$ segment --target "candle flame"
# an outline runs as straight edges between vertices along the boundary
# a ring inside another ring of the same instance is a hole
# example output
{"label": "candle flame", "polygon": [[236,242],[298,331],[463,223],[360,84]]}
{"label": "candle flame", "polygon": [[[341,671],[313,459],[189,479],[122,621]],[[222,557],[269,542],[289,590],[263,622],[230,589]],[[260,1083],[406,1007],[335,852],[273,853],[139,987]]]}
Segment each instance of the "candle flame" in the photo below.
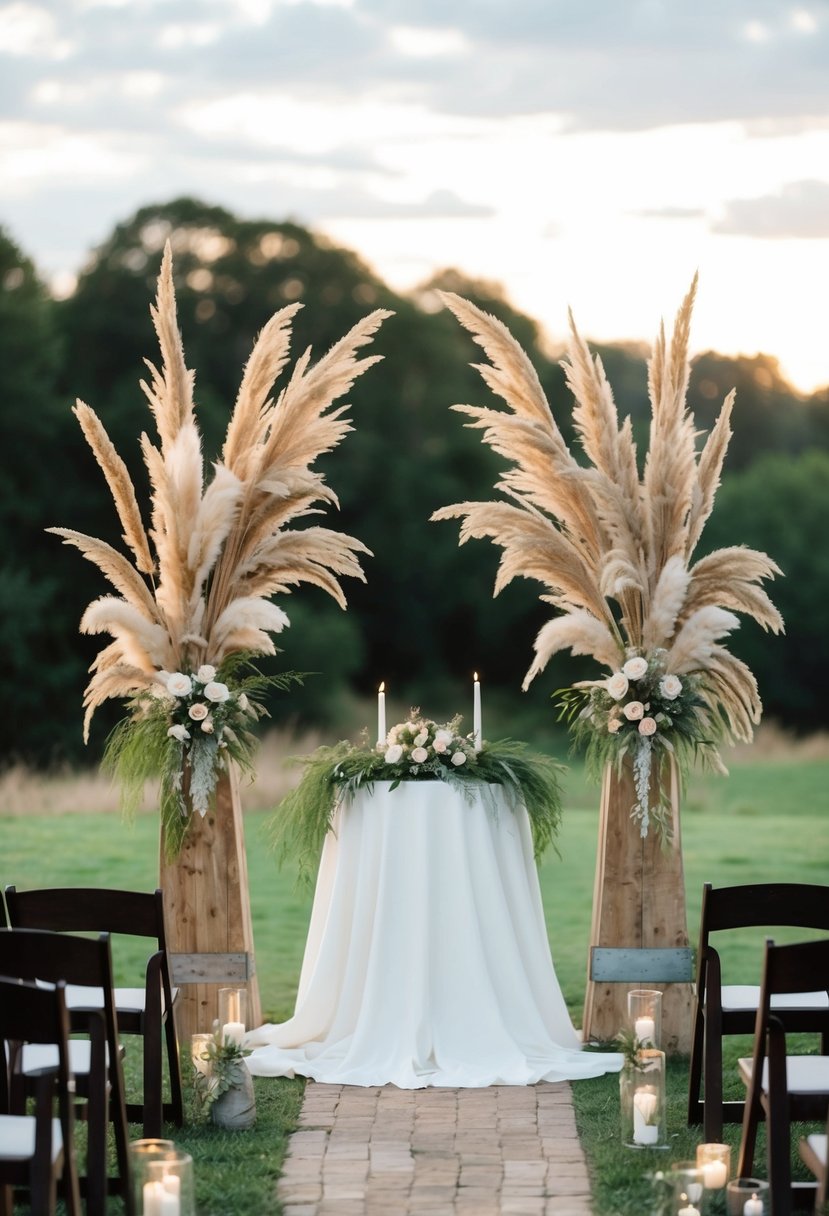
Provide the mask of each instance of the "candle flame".
{"label": "candle flame", "polygon": [[474,674],[474,681],[477,682],[478,682],[479,678],[477,671]]}
{"label": "candle flame", "polygon": [[378,692],[383,693],[385,690],[385,683],[384,681],[380,684]]}

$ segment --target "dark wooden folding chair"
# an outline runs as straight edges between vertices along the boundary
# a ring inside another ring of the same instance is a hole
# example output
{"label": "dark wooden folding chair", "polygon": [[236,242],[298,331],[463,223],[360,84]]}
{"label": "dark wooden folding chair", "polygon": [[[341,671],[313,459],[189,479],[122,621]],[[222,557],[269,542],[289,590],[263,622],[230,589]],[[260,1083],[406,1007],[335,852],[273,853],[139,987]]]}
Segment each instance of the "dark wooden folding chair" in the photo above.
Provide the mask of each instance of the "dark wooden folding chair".
{"label": "dark wooden folding chair", "polygon": [[[28,1187],[32,1216],[53,1216],[56,1210],[57,1182],[62,1178],[66,1210],[70,1216],[80,1216],[81,1205],[75,1160],[72,1086],[72,1077],[69,1064],[69,1023],[63,982],[46,988],[14,978],[0,977],[0,1166],[0,1216],[12,1216],[14,1187]],[[14,1108],[10,1073],[24,1044],[48,1044],[55,1052],[55,1067],[42,1071],[36,1080],[33,1115]],[[53,1117],[57,1097],[58,1118]]]}
{"label": "dark wooden folding chair", "polygon": [[[775,1007],[775,997],[821,990],[829,997],[829,942],[828,938],[817,941],[777,946],[771,941],[767,942],[759,1005],[756,1017],[753,1056],[739,1060],[740,1074],[747,1088],[737,1175],[750,1176],[753,1171],[758,1124],[766,1117],[767,1163],[772,1210],[776,1216],[786,1216],[795,1208],[814,1207],[815,1189],[814,1184],[792,1183],[791,1162],[791,1121],[825,1121],[829,1112],[829,1054],[813,1055],[787,1053],[787,1028]],[[823,1012],[823,1031],[829,1034],[829,1010]]]}
{"label": "dark wooden folding chair", "polygon": [[[78,1096],[86,1101],[78,1111],[88,1122],[86,1173],[80,1178],[81,1192],[86,1197],[88,1216],[106,1216],[108,1192],[121,1194],[128,1214],[133,1210],[122,1059],[115,1008],[109,936],[104,933],[93,939],[41,930],[7,929],[0,931],[0,973],[33,982],[67,982],[66,991],[93,991],[101,994],[101,1004],[69,1009],[70,1033],[85,1035],[83,1039],[71,1038],[69,1044],[69,1061]],[[46,1044],[26,1044],[19,1055],[11,1087],[19,1092],[18,1105],[26,1093],[32,1094],[41,1072],[55,1068],[57,1047]],[[118,1169],[116,1177],[108,1177],[107,1146],[107,1126],[112,1121]]]}
{"label": "dark wooden folding chair", "polygon": [[[745,928],[792,927],[829,932],[829,886],[783,883],[755,884],[716,888],[707,882],[703,888],[689,1082],[688,1124],[703,1124],[706,1142],[721,1141],[723,1124],[742,1122],[744,1103],[739,1100],[723,1101],[722,1042],[725,1035],[750,1035],[754,1032],[761,986],[724,985],[719,951],[711,940],[713,935]],[[829,1035],[824,1028],[829,1001],[825,992],[808,992],[797,994],[781,994],[775,998],[775,1014],[789,1031],[822,1033],[821,1050],[829,1054]],[[758,941],[758,981],[761,954]]]}
{"label": "dark wooden folding chair", "polygon": [[[149,938],[155,945],[147,963],[143,987],[115,989],[115,1001],[120,1033],[139,1036],[143,1039],[143,1101],[126,1104],[128,1121],[142,1123],[145,1138],[161,1138],[164,1119],[183,1125],[183,1102],[181,1073],[173,1005],[179,992],[171,984],[165,935],[162,891],[152,893],[91,888],[61,888],[19,891],[12,885],[4,889],[10,926],[73,932],[104,932]],[[79,993],[70,987],[66,993],[70,1008],[94,1005],[90,993]],[[165,1042],[171,1101],[163,1102],[164,1046]]]}

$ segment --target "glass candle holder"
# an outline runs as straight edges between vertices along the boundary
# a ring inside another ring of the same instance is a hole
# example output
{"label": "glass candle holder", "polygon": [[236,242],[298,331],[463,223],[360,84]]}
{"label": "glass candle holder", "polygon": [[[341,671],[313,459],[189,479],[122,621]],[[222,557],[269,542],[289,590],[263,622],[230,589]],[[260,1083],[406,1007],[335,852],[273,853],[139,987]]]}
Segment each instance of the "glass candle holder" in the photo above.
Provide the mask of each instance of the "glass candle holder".
{"label": "glass candle holder", "polygon": [[620,1074],[621,1141],[630,1148],[666,1148],[665,1055],[657,1049],[643,1049],[638,1054],[635,1062],[626,1062]]}
{"label": "glass candle holder", "polygon": [[767,1181],[753,1178],[739,1178],[728,1182],[726,1189],[726,1204],[728,1216],[771,1216],[771,1205],[769,1185]]}
{"label": "glass candle holder", "polygon": [[683,1162],[673,1166],[670,1171],[672,1198],[671,1208],[672,1216],[702,1216],[706,1209],[705,1175],[703,1169],[694,1162]]}
{"label": "glass candle holder", "polygon": [[209,1033],[197,1033],[192,1035],[191,1042],[191,1055],[193,1067],[196,1072],[206,1076],[210,1075],[211,1067],[211,1063],[209,1059],[203,1058],[206,1053],[208,1044],[213,1040],[214,1036]]}
{"label": "glass candle holder", "polygon": [[190,1155],[178,1149],[173,1141],[161,1140],[139,1140],[130,1145],[136,1216],[195,1216],[195,1194],[192,1159]]}
{"label": "glass candle holder", "polygon": [[218,994],[218,1018],[222,1033],[222,1042],[234,1042],[241,1046],[244,1038],[247,1018],[247,989],[225,988],[220,988]]}
{"label": "glass candle holder", "polygon": [[628,991],[627,1000],[629,1025],[643,1046],[659,1049],[661,1045],[661,1016],[662,994],[661,990],[643,989],[637,989]]}
{"label": "glass candle holder", "polygon": [[720,1143],[701,1144],[697,1148],[696,1165],[703,1170],[705,1187],[709,1190],[718,1190],[724,1188],[730,1176],[730,1165],[731,1151],[730,1146]]}

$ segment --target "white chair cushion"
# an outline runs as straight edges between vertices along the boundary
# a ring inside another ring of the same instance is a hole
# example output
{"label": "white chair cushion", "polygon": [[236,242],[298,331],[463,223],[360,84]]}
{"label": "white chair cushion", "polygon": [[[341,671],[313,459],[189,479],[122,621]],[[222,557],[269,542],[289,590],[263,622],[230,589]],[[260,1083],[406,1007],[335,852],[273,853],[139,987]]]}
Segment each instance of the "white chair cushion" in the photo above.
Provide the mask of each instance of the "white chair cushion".
{"label": "white chair cushion", "polygon": [[[45,1069],[58,1069],[59,1058],[57,1045],[39,1044],[25,1044],[22,1050],[21,1069],[25,1075],[31,1076]],[[89,1039],[70,1039],[69,1044],[69,1064],[71,1073],[76,1076],[85,1076],[89,1074],[91,1063],[91,1045]],[[108,1046],[105,1042],[106,1062],[109,1063]],[[120,1052],[123,1056],[123,1047]]]}
{"label": "white chair cushion", "polygon": [[[757,1010],[760,998],[760,986],[734,985],[726,985],[721,988],[721,1004],[724,1012]],[[829,1008],[829,998],[826,991],[791,994],[778,994],[771,996],[771,1009],[796,1009],[801,1010]]]}
{"label": "white chair cushion", "polygon": [[806,1137],[807,1143],[812,1152],[825,1169],[827,1163],[827,1134],[813,1134]]}
{"label": "white chair cushion", "polygon": [[[803,1055],[788,1055],[786,1060],[787,1086],[789,1092],[795,1094],[829,1093],[829,1056]],[[738,1061],[740,1076],[747,1085],[751,1081],[753,1062],[751,1058],[743,1058]],[[768,1061],[764,1060],[762,1084],[763,1092],[767,1092],[768,1080]]]}
{"label": "white chair cushion", "polygon": [[[66,985],[66,1002],[69,1010],[103,1009],[103,989],[78,985]],[[117,1011],[123,1013],[142,1013],[145,1007],[145,988],[116,988],[113,993]],[[178,990],[173,988],[173,999],[175,1000]],[[162,1011],[164,1008],[164,994],[162,988]]]}
{"label": "white chair cushion", "polygon": [[[0,1115],[0,1159],[7,1161],[24,1161],[32,1158],[35,1150],[35,1131],[36,1121],[34,1117],[24,1116]],[[52,1119],[53,1162],[57,1160],[62,1150],[62,1131],[59,1119]]]}

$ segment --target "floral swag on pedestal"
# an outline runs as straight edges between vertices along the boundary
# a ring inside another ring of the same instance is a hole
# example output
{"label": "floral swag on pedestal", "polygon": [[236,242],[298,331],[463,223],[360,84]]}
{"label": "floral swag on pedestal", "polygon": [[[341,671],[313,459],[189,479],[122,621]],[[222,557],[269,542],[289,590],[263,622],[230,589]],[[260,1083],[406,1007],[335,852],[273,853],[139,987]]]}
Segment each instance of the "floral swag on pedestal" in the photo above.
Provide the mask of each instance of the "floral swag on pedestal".
{"label": "floral swag on pedestal", "polygon": [[437,510],[432,519],[462,518],[460,541],[487,536],[503,549],[494,594],[518,576],[539,580],[556,615],[540,629],[524,689],[560,650],[593,657],[611,675],[577,684],[557,694],[576,743],[586,746],[588,764],[598,773],[609,763],[632,766],[637,800],[630,813],[645,836],[652,820],[665,829],[669,807],[661,786],[666,759],[678,760],[679,775],[698,754],[724,773],[718,746],[751,739],[762,709],[754,675],[722,642],[740,624],[734,610],[752,616],[765,630],[781,631],[783,619],[760,583],[781,572],[766,554],[737,545],[691,560],[712,509],[729,441],[733,391],[726,399],[710,434],[698,450],[698,433],[686,402],[690,321],[696,289],[696,278],[678,313],[670,344],[662,326],[649,363],[650,441],[644,460],[639,461],[630,417],[621,421],[600,358],[591,356],[573,321],[564,371],[575,400],[572,423],[584,455],[577,460],[563,439],[532,363],[501,322],[456,295],[444,292],[443,299],[491,360],[477,368],[508,409],[457,405],[496,453],[511,463],[496,487],[503,500],[460,503]]}
{"label": "floral swag on pedestal", "polygon": [[64,528],[49,528],[98,566],[117,592],[94,601],[85,611],[80,630],[114,638],[96,658],[85,696],[84,738],[95,710],[105,699],[126,697],[129,713],[108,739],[104,762],[120,781],[125,810],[136,806],[148,778],[161,780],[161,810],[168,856],[178,854],[193,809],[204,816],[229,758],[250,772],[255,742],[251,729],[265,711],[262,698],[270,688],[286,688],[300,677],[291,672],[267,678],[249,663],[252,656],[277,654],[273,638],[289,624],[285,612],[270,600],[304,582],[319,586],[345,608],[340,576],[363,578],[359,557],[369,552],[358,539],[321,526],[292,528],[287,525],[338,501],[313,465],[320,455],[335,448],[351,428],[342,406],[330,407],[378,357],[357,358],[388,312],[377,310],[359,322],[314,365],[306,349],[276,399],[269,395],[288,358],[292,318],[301,306],[294,303],[276,313],[261,330],[246,366],[221,453],[207,484],[194,401],[194,373],[186,368],[176,310],[170,242],[164,253],[152,317],[162,356],[161,370],[149,365],[151,382],[142,384],[158,431],[157,444],[142,434],[141,447],[151,486],[151,526],[146,530],[130,476],[94,410],[79,400],[74,411],[110,489],[130,558],[98,539]]}

